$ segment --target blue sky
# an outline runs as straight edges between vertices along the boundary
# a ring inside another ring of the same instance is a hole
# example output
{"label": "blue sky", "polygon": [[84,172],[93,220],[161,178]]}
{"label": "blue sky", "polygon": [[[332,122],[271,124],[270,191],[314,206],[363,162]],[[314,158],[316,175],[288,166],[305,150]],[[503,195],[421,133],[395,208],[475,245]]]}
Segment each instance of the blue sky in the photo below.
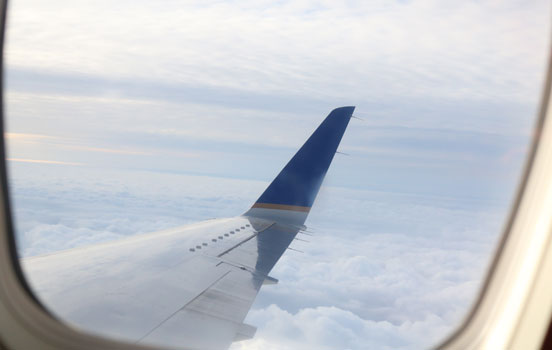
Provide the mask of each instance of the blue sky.
{"label": "blue sky", "polygon": [[350,156],[336,156],[307,224],[318,232],[308,245],[299,247],[305,254],[286,254],[273,273],[282,283],[263,290],[247,320],[260,328],[253,341],[237,344],[234,348],[369,348],[410,349],[431,345],[459,322],[475,294],[512,198],[532,131],[547,54],[550,6],[546,1],[508,2],[374,1],[320,2],[306,1],[185,2],[107,1],[20,1],[11,3],[6,50],[6,97],[8,152],[21,254],[27,256],[152,231],[212,217],[234,216],[244,212],[332,108],[356,104],[356,114],[339,148]]}

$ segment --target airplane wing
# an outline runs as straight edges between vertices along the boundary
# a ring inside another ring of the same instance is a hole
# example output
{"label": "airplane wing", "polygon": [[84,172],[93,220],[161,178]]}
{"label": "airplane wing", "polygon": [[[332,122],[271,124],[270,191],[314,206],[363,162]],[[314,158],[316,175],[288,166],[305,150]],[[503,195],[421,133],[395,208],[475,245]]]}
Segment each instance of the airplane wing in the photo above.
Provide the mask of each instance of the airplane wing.
{"label": "airplane wing", "polygon": [[303,225],[353,112],[354,107],[342,107],[333,110],[273,181],[248,212],[239,217],[211,220],[196,224],[133,237],[114,242],[73,249],[53,254],[22,259],[22,265],[29,283],[40,301],[52,314],[71,326],[100,335],[140,343],[192,349],[227,349],[232,342],[253,337],[256,328],[242,323],[262,285],[278,282],[268,274],[299,232],[304,229]]}

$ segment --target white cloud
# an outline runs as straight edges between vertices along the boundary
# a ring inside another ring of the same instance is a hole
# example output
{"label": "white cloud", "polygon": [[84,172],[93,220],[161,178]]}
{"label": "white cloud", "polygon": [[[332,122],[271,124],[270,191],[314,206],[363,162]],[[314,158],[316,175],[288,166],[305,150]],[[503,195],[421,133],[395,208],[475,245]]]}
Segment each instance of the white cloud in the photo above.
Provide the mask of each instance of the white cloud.
{"label": "white cloud", "polygon": [[[491,171],[483,177],[514,173],[521,162],[532,128],[547,51],[548,2],[522,3],[448,3],[421,0],[406,2],[343,2],[338,4],[312,1],[226,3],[222,2],[106,2],[22,1],[12,3],[7,43],[7,126],[9,132],[60,137],[64,140],[41,139],[32,144],[10,139],[10,157],[129,168],[161,169],[167,171],[247,177],[246,172],[224,172],[234,164],[249,164],[259,162],[271,177],[289,157],[289,153],[304,141],[319,120],[333,108],[343,104],[357,104],[357,114],[367,120],[353,122],[344,140],[343,149],[356,156],[343,173],[354,174],[338,185],[349,183],[359,186],[375,167],[396,185],[401,182],[391,174],[406,172],[411,179],[428,179],[423,190],[451,179],[465,192],[464,183],[475,176],[467,171]],[[368,179],[378,189],[387,186],[385,179]],[[504,159],[511,164],[497,164],[495,159]]]}
{"label": "white cloud", "polygon": [[[292,111],[260,111],[251,109],[167,101],[74,96],[58,97],[46,94],[14,92],[7,94],[8,132],[47,136],[36,138],[12,138],[8,140],[8,154],[10,158],[60,161],[70,163],[83,163],[93,166],[162,171],[269,180],[278,172],[331,108],[318,111],[319,106],[308,112]],[[466,127],[430,125],[432,117],[424,122],[403,120],[404,112],[388,115],[383,119],[376,115],[363,121],[352,120],[340,148],[352,156],[338,156],[332,169],[334,185],[397,191],[415,191],[450,194],[454,192],[481,196],[483,191],[502,196],[501,185],[509,186],[515,181],[527,144],[531,119],[518,118],[522,112],[508,112],[510,117],[504,117],[501,107],[494,111],[487,122],[484,113],[465,110],[444,120],[455,119]],[[493,124],[503,118],[519,120],[498,128]],[[460,114],[468,113],[464,120]]]}
{"label": "white cloud", "polygon": [[468,2],[444,4],[438,1],[320,3],[311,1],[226,3],[222,2],[168,2],[158,3],[129,1],[107,2],[28,1],[13,3],[8,34],[7,61],[9,66],[117,77],[141,78],[200,85],[226,86],[234,89],[310,96],[337,97],[375,102],[383,98],[432,97],[463,100],[468,99],[533,101],[545,58],[543,47],[548,44],[548,1],[539,1],[530,3]]}
{"label": "white cloud", "polygon": [[428,314],[423,320],[414,322],[405,322],[399,325],[395,325],[387,321],[374,321],[362,319],[352,312],[335,307],[319,307],[302,309],[296,313],[290,313],[273,304],[262,310],[253,310],[247,318],[260,327],[256,337],[252,340],[233,344],[232,349],[377,349],[409,349],[420,348],[420,343],[426,344],[428,338],[436,338],[450,330],[443,325],[442,320],[434,315]]}
{"label": "white cloud", "polygon": [[[264,287],[246,322],[263,327],[251,344],[263,341],[283,348],[288,344],[290,348],[319,347],[359,349],[372,348],[426,348],[441,340],[461,321],[472,302],[484,272],[499,225],[489,225],[490,231],[463,232],[451,221],[448,235],[439,229],[447,220],[436,206],[428,233],[416,227],[414,217],[403,218],[401,225],[403,233],[373,234],[371,227],[348,233],[346,221],[331,228],[332,233],[307,237],[310,243],[295,242],[294,246],[305,253],[288,252],[277,265],[271,275],[280,280],[278,285]],[[332,323],[341,323],[339,316],[331,322],[323,322],[312,329],[316,319],[330,317],[320,310],[336,309],[365,325],[359,330],[345,321],[341,326],[350,333],[331,333],[336,327]],[[274,307],[270,304],[276,304],[284,320],[274,318]],[[312,331],[328,335],[332,341],[310,335]],[[474,226],[488,225],[487,221],[478,221]],[[303,319],[306,313],[313,318],[312,322]],[[288,326],[284,329],[278,326],[279,322]],[[368,218],[364,224],[371,225]],[[355,215],[363,215],[361,210]]]}
{"label": "white cloud", "polygon": [[10,163],[10,188],[13,199],[20,250],[24,256],[40,254],[136,234],[155,231],[209,218],[234,216],[245,212],[264,184],[238,180],[132,171],[117,171],[74,166],[27,163]]}

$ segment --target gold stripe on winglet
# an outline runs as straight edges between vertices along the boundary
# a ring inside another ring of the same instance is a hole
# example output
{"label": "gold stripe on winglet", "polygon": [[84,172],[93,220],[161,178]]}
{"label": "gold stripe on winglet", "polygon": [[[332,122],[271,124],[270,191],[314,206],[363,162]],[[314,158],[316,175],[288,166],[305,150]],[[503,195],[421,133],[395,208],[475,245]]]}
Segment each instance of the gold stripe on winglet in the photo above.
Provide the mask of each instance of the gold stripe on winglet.
{"label": "gold stripe on winglet", "polygon": [[304,212],[309,212],[311,208],[309,207],[302,206],[288,205],[277,204],[263,203],[256,203],[251,207],[254,208],[260,208],[271,209],[286,210]]}

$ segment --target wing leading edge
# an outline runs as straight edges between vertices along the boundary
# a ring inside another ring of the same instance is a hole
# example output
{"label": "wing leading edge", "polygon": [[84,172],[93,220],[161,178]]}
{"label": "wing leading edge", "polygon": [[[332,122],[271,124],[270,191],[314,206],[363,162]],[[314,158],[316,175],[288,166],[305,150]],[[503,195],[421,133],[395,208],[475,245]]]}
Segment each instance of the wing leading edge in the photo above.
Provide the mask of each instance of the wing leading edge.
{"label": "wing leading edge", "polygon": [[354,107],[343,107],[333,110],[269,186],[249,211],[240,217],[207,221],[202,223],[134,237],[116,242],[74,249],[45,256],[22,259],[22,265],[31,286],[44,305],[58,318],[85,331],[135,342],[160,346],[200,349],[226,349],[233,341],[251,338],[256,330],[243,322],[261,286],[278,282],[268,274],[301,229],[351,117]]}

